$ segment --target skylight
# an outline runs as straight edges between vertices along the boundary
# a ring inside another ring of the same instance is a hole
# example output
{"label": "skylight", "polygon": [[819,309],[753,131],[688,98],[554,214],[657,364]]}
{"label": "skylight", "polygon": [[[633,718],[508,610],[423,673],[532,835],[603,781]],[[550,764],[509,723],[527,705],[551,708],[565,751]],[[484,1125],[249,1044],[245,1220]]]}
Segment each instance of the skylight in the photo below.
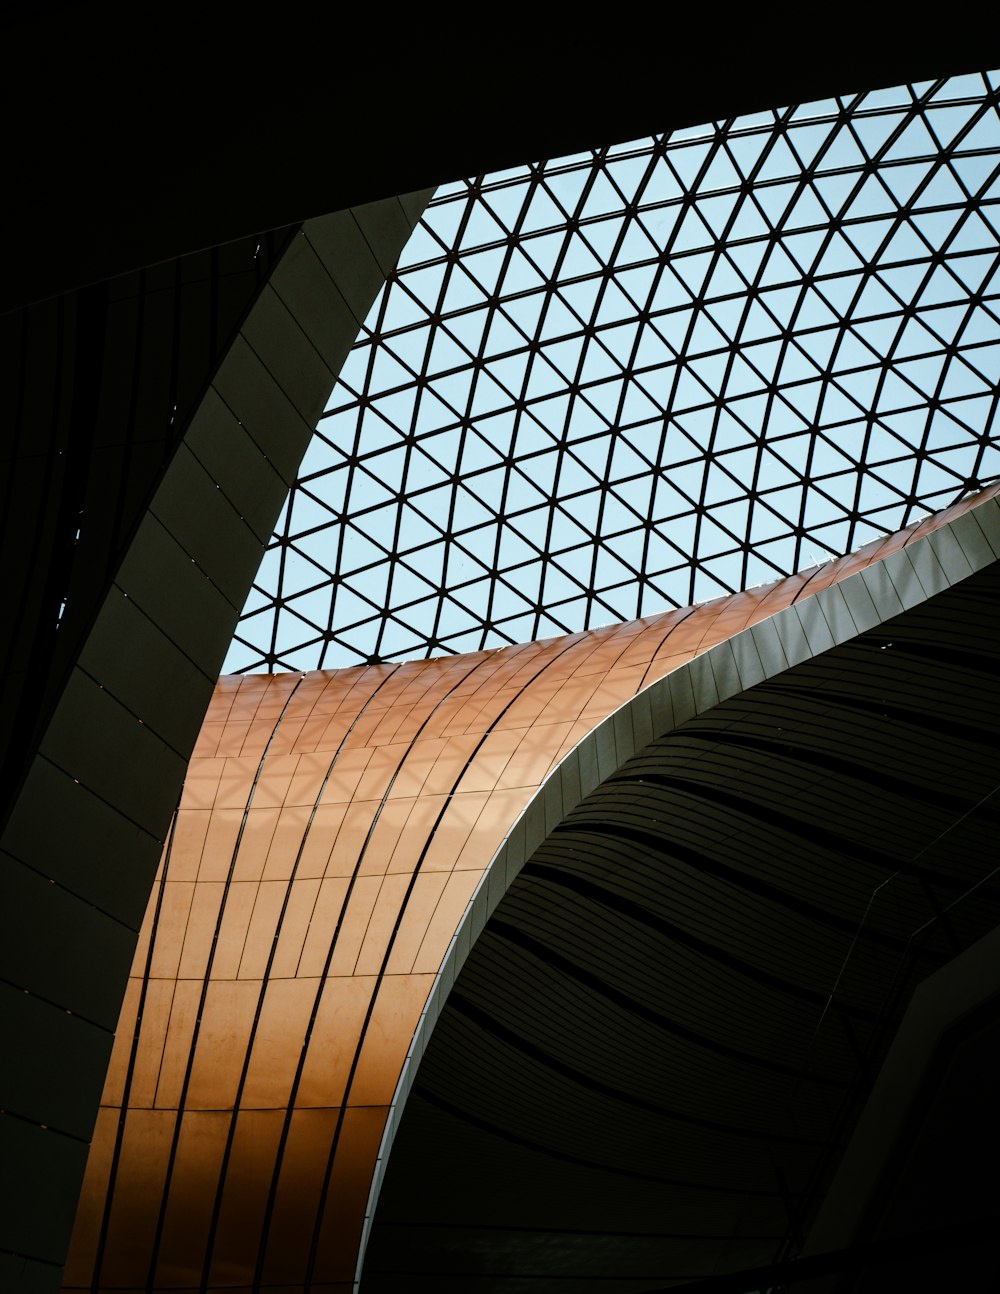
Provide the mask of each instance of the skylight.
{"label": "skylight", "polygon": [[900,528],[1000,473],[994,425],[1000,364],[1000,139],[995,73],[847,97],[731,120],[449,185],[437,192],[369,316],[313,438],[241,618],[225,670],[310,669],[482,649],[642,616],[771,580]]}

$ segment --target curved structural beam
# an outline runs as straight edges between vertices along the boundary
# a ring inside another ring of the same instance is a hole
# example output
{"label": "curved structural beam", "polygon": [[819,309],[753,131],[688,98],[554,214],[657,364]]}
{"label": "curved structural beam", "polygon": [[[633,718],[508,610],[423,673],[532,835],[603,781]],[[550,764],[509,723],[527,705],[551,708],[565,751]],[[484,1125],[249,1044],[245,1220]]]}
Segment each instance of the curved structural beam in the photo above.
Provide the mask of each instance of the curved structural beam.
{"label": "curved structural beam", "polygon": [[515,1294],[543,1278],[554,1294],[653,1287],[761,1265],[799,1249],[848,1131],[914,986],[1000,920],[1000,877],[994,876],[1000,803],[993,752],[1000,736],[1000,562],[733,696],[711,692],[579,801],[532,852],[470,948],[422,1054],[391,1151],[364,1264],[364,1294],[392,1294],[415,1287],[472,1294]]}
{"label": "curved structural beam", "polygon": [[872,628],[995,561],[1000,552],[1000,518],[993,488],[918,526],[844,558],[762,589],[622,626],[471,656],[311,674],[221,679],[196,748],[139,943],[88,1165],[65,1288],[351,1288],[395,1129],[434,1020],[486,919],[523,865],[569,813],[648,743],[690,717]]}
{"label": "curved structural beam", "polygon": [[7,1202],[0,1225],[0,1282],[7,1288],[55,1288],[64,1259],[89,1140],[139,927],[190,755],[240,610],[312,430],[365,314],[429,196],[423,193],[312,221],[291,238],[204,391],[95,613],[32,758],[0,840],[2,856],[2,996],[8,1053],[0,1099],[0,1149]]}

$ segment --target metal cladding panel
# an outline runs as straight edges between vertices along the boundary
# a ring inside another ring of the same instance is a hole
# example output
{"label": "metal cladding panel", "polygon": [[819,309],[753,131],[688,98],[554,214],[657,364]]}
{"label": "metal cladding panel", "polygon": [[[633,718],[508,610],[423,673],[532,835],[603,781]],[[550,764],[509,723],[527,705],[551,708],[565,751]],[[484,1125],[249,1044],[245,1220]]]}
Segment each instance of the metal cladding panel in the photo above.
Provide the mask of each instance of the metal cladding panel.
{"label": "metal cladding panel", "polygon": [[773,585],[632,623],[473,655],[294,675],[225,677],[218,684],[194,753],[140,939],[91,1152],[64,1289],[348,1288],[354,1278],[366,1221],[419,1052],[464,954],[519,868],[589,790],[604,782],[652,736],[786,668],[797,640],[808,656],[858,633],[849,601],[828,596],[853,576],[865,577],[924,536],[946,540],[950,524],[996,512],[995,486],[912,530]]}

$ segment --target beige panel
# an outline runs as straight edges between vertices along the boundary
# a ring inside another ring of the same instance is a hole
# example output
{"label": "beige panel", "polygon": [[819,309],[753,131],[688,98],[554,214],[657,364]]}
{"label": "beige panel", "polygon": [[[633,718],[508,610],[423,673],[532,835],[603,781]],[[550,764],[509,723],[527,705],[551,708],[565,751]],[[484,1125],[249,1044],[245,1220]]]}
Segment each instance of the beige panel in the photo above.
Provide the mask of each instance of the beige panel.
{"label": "beige panel", "polygon": [[[366,1014],[370,1005],[375,982],[372,976],[361,977],[341,976],[328,979],[323,987],[296,1101],[297,1108],[321,1107],[341,1104]],[[311,1001],[321,985],[316,980],[309,988]]]}
{"label": "beige panel", "polygon": [[373,975],[379,973],[386,955],[386,949],[395,944],[393,933],[404,912],[404,906],[408,909],[408,894],[411,884],[411,876],[395,874],[381,877],[376,898],[364,934],[357,958],[351,973],[355,975]]}
{"label": "beige panel", "polygon": [[433,974],[410,974],[383,978],[377,992],[371,1017],[367,1025],[357,1069],[348,1100],[349,1104],[369,1106],[389,1105],[393,1095],[401,1061],[398,1050],[400,1037],[411,1038],[433,982]]}
{"label": "beige panel", "polygon": [[316,905],[321,883],[319,878],[298,878],[288,888],[287,903],[276,934],[274,958],[271,970],[271,979],[294,978],[298,971],[304,944]]}
{"label": "beige panel", "polygon": [[377,904],[383,881],[382,876],[359,876],[353,884],[344,906],[343,923],[336,938],[332,958],[329,962],[329,974],[337,976],[350,976],[354,974],[363,943]]}
{"label": "beige panel", "polygon": [[339,1109],[296,1109],[292,1115],[277,1178],[274,1206],[267,1233],[252,1238],[251,1246],[255,1252],[261,1242],[265,1251],[261,1283],[266,1288],[276,1285],[302,1289],[320,1195],[339,1114]]}
{"label": "beige panel", "polygon": [[319,980],[271,978],[267,981],[259,1009],[240,1109],[274,1109],[276,1092],[291,1093],[319,986]]}
{"label": "beige panel", "polygon": [[255,888],[255,901],[237,974],[241,978],[262,979],[267,971],[278,935],[278,928],[289,887],[287,882],[277,881],[262,881]]}
{"label": "beige panel", "polygon": [[[260,879],[267,881],[282,881],[290,879],[294,870],[297,875],[296,863],[299,859],[300,847],[306,837],[314,807],[314,798],[305,804],[291,803],[278,809],[273,831],[269,843]],[[241,878],[247,875],[240,866],[237,873]]]}
{"label": "beige panel", "polygon": [[435,825],[447,802],[447,795],[423,795],[413,802],[387,872],[411,874],[414,868],[414,861],[427,846]]}
{"label": "beige panel", "polygon": [[333,805],[320,803],[313,814],[304,842],[300,842],[301,854],[296,875],[301,878],[319,878],[328,874],[336,874],[331,868],[331,860],[336,842],[349,807],[345,804]]}
{"label": "beige panel", "polygon": [[151,979],[147,981],[145,999],[143,1006],[143,1026],[140,1031],[129,1095],[129,1108],[150,1108],[154,1106],[175,990],[176,982],[172,977],[168,979]]}
{"label": "beige panel", "polygon": [[297,974],[308,977],[323,974],[331,953],[334,938],[343,914],[350,878],[333,876],[325,878],[320,882],[315,904],[309,920],[298,965]]}
{"label": "beige panel", "polygon": [[[480,869],[468,870],[457,870],[448,876],[439,900],[429,918],[423,926],[422,937],[411,964],[406,964],[410,947],[421,928],[415,921],[417,928],[410,940],[400,940],[392,955],[399,960],[399,972],[436,973],[480,878]],[[395,968],[391,960],[389,967],[390,974]]]}
{"label": "beige panel", "polygon": [[217,925],[211,972],[213,979],[222,981],[236,978],[239,973],[252,918],[262,888],[259,882],[233,880],[225,890],[225,900]]}
{"label": "beige panel", "polygon": [[[385,967],[388,974],[405,974],[411,971],[421,944],[439,906],[451,878],[450,872],[422,872],[415,877],[397,876],[385,878],[396,883],[402,888],[413,886],[406,900],[405,907],[398,905],[399,928],[391,944],[391,954]],[[389,945],[389,939],[383,939],[378,954],[378,968],[381,964],[384,951]],[[451,929],[452,935],[458,921]]]}
{"label": "beige panel", "polygon": [[266,1210],[268,1190],[279,1144],[284,1111],[247,1109],[244,1104],[236,1119],[209,1271],[209,1288],[252,1287],[257,1251],[246,1241],[260,1233]]}
{"label": "beige panel", "polygon": [[181,1122],[157,1262],[157,1280],[163,1287],[198,1287],[211,1219],[211,1206],[217,1188],[226,1140],[232,1115],[226,1112],[185,1111]]}
{"label": "beige panel", "polygon": [[[171,1001],[163,1044],[155,1097],[156,1106],[161,1109],[176,1109],[179,1105],[198,1014],[198,1008],[202,990],[202,980],[198,979],[176,980]],[[144,1026],[141,1035],[144,1043],[147,1030]],[[152,1022],[147,1027],[152,1030]]]}
{"label": "beige panel", "polygon": [[[207,835],[211,821],[211,799],[215,797],[213,790],[205,807],[197,807],[197,801],[193,802],[183,815],[179,815],[175,820],[170,841],[169,876],[172,881],[197,881]],[[207,779],[196,786],[197,791],[201,792],[214,785],[213,779]]]}
{"label": "beige panel", "polygon": [[234,1107],[242,1063],[247,1053],[253,1021],[260,994],[259,982],[213,979],[209,984],[201,1012],[193,1063],[185,1099],[184,1111],[226,1110]]}
{"label": "beige panel", "polygon": [[[427,846],[422,865],[423,871],[452,870],[466,845],[486,805],[493,797],[487,792],[461,793],[447,798],[445,809]],[[480,859],[480,865],[485,866],[491,854]]]}
{"label": "beige panel", "polygon": [[[163,894],[152,955],[150,973],[153,978],[174,979],[178,974],[185,935],[196,888],[194,881],[174,881],[168,878],[163,884]],[[136,959],[133,964],[133,975],[144,974],[144,963]]]}
{"label": "beige panel", "polygon": [[190,912],[185,932],[178,974],[183,979],[202,979],[208,966],[226,894],[226,887],[222,881],[205,881],[194,886]]}
{"label": "beige panel", "polygon": [[[213,810],[207,831],[199,866],[198,880],[202,882],[213,881],[224,882],[228,874],[243,823],[245,807],[241,804],[235,807],[215,806]],[[177,816],[183,818],[183,811]]]}
{"label": "beige panel", "polygon": [[[144,1284],[149,1267],[164,1188],[171,1141],[176,1123],[176,1112],[130,1109],[126,1119],[101,1274],[101,1288]],[[113,1119],[102,1120],[99,1126],[104,1138],[115,1135],[118,1111],[112,1111]],[[78,1228],[74,1240],[72,1263],[81,1238]]]}
{"label": "beige panel", "polygon": [[347,1290],[354,1275],[354,1264],[349,1256],[358,1250],[364,1218],[365,1199],[388,1113],[388,1103],[383,1107],[349,1108],[346,1112],[322,1220],[315,1272],[318,1282],[342,1282]]}

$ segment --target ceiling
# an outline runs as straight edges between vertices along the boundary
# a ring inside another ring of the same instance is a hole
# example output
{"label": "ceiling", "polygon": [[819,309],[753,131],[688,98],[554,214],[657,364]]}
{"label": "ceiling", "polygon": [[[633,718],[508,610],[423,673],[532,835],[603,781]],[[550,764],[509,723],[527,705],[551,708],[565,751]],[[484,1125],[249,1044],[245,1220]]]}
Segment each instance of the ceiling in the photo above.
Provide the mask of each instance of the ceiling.
{"label": "ceiling", "polygon": [[225,671],[310,669],[478,650],[626,620],[740,590],[848,551],[947,505],[1000,471],[994,424],[1000,368],[1000,79],[978,74],[835,98],[710,123],[447,184],[437,191],[365,322],[310,444],[243,611]]}
{"label": "ceiling", "polygon": [[[465,962],[427,1046],[392,1149],[367,1254],[363,1288],[372,1294],[408,1289],[569,1293],[650,1289],[772,1262],[799,1247],[914,986],[994,926],[999,913],[995,880],[996,782],[994,769],[998,571],[995,564],[948,591],[691,719],[643,749],[582,802],[536,852],[500,902]],[[900,1230],[914,1230],[905,1184],[899,1198]]]}

